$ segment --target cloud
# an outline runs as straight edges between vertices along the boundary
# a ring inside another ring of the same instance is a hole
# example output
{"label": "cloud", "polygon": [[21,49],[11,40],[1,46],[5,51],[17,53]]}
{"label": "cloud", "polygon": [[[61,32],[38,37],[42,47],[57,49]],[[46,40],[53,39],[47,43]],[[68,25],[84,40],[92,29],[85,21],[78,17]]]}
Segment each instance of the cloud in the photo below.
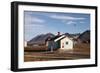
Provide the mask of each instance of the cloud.
{"label": "cloud", "polygon": [[78,23],[84,23],[86,22],[81,21]]}
{"label": "cloud", "polygon": [[85,23],[82,21],[86,19],[87,18],[81,17],[68,16],[66,15],[67,16],[61,15],[54,14],[56,15],[52,14],[54,15],[49,16],[50,18],[60,20],[61,22],[69,25],[74,24],[81,23]]}
{"label": "cloud", "polygon": [[32,22],[42,23],[46,22],[42,19],[41,19],[34,17],[32,17],[30,18]]}
{"label": "cloud", "polygon": [[31,12],[25,12],[25,18],[24,19],[25,27],[24,31],[25,29],[25,40],[29,40],[35,36],[41,33],[42,33],[45,28],[45,24],[44,26],[45,22],[46,21],[38,17],[32,15],[34,14]]}
{"label": "cloud", "polygon": [[30,15],[28,15],[26,13],[25,18],[25,24],[36,23],[44,23],[46,21],[44,20]]}
{"label": "cloud", "polygon": [[25,25],[24,32],[25,30],[25,40],[27,40],[27,41],[31,39],[35,36],[42,33],[45,28],[46,27],[42,24],[43,25],[39,24],[28,24],[30,25]]}
{"label": "cloud", "polygon": [[34,27],[44,27],[44,25],[42,24],[27,24],[29,25],[25,25],[25,27],[29,27],[27,26]]}
{"label": "cloud", "polygon": [[77,23],[73,21],[69,21],[65,23],[69,25],[71,24],[75,24]]}
{"label": "cloud", "polygon": [[[45,20],[41,19],[32,15],[32,12],[25,12],[24,24],[25,23],[25,31],[28,32],[32,31],[33,32],[34,31],[35,32],[36,30],[39,30],[39,29],[44,29],[45,26],[44,24],[45,23]],[[32,30],[34,30],[32,31]]]}
{"label": "cloud", "polygon": [[25,28],[26,32],[28,30],[40,29],[44,28],[44,23],[45,21],[36,17],[29,15],[26,14],[25,17],[25,26],[26,30]]}
{"label": "cloud", "polygon": [[86,18],[78,17],[67,16],[59,15],[51,15],[50,17],[54,19],[58,19],[65,20],[84,20]]}

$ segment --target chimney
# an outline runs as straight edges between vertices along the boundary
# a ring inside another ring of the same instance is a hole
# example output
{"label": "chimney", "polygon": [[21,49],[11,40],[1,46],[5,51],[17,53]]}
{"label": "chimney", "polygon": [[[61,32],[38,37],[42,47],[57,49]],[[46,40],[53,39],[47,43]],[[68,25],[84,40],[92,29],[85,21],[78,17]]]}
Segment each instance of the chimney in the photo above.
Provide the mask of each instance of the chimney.
{"label": "chimney", "polygon": [[60,32],[58,32],[58,36],[60,36]]}

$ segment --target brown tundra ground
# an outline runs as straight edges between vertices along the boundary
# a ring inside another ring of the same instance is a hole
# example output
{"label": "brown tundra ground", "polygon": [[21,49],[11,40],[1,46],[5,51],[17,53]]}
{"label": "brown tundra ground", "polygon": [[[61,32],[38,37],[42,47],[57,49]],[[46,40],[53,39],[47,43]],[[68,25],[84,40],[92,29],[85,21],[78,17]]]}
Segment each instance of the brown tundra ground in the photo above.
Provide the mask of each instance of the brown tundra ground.
{"label": "brown tundra ground", "polygon": [[47,47],[45,46],[38,47],[40,46],[34,47],[28,47],[26,48],[25,46],[24,51],[24,60],[25,62],[36,61],[43,61],[58,60],[68,60],[83,59],[89,59],[90,57],[90,44],[82,43],[81,44],[79,43],[75,45],[74,46],[73,50],[59,50],[61,49],[51,52],[52,51],[47,51]]}

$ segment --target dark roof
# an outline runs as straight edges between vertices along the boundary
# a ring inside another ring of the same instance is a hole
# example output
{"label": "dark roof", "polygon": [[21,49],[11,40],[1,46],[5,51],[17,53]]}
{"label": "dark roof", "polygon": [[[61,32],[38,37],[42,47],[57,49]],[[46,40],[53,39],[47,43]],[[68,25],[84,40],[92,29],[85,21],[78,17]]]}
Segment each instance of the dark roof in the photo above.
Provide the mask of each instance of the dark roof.
{"label": "dark roof", "polygon": [[62,36],[61,34],[60,36],[56,36],[51,38],[51,40],[54,40]]}
{"label": "dark roof", "polygon": [[71,38],[73,36],[71,34],[67,33],[63,34],[66,35],[66,36]]}
{"label": "dark roof", "polygon": [[[64,35],[63,33],[63,35],[57,36],[50,38],[49,42],[50,41],[52,41]],[[65,34],[65,37],[63,37],[60,39],[59,40],[63,39],[64,38],[67,36]]]}

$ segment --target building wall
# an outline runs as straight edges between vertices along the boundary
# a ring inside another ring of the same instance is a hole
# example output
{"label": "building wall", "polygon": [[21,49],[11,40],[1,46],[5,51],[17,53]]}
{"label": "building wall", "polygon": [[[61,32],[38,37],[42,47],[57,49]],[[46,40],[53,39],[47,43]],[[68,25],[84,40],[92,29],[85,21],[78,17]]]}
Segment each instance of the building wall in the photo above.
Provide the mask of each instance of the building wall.
{"label": "building wall", "polygon": [[61,49],[65,49],[68,50],[73,49],[73,41],[66,37],[67,38],[64,38],[62,39],[60,45],[61,43]]}
{"label": "building wall", "polygon": [[48,50],[52,50],[50,49],[56,50],[60,48],[60,40],[56,42],[52,41],[47,41],[46,44],[47,48],[48,46]]}
{"label": "building wall", "polygon": [[54,42],[54,50],[56,50],[60,48],[60,40],[56,42]]}

